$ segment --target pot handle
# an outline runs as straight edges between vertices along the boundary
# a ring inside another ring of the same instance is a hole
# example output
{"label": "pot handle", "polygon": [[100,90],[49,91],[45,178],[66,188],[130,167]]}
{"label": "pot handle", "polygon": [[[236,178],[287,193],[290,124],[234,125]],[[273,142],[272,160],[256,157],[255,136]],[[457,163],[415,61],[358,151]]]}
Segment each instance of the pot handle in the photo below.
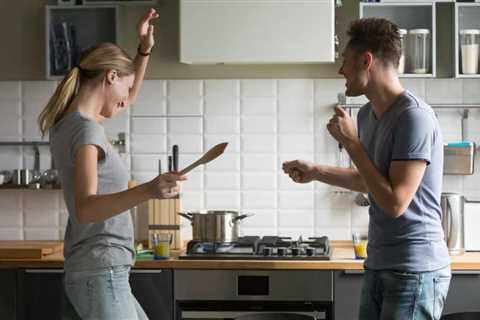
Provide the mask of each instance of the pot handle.
{"label": "pot handle", "polygon": [[242,214],[232,219],[232,222],[235,223],[242,220],[246,218],[255,215],[252,213],[248,213],[250,214]]}
{"label": "pot handle", "polygon": [[177,214],[191,221],[193,221],[193,215],[191,213],[187,212],[177,212]]}

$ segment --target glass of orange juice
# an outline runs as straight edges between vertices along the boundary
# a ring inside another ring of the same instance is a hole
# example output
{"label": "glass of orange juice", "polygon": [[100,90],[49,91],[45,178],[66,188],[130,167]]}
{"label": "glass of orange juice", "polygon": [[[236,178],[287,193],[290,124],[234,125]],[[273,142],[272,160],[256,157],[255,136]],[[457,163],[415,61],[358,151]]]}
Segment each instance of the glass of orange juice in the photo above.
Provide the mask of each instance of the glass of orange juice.
{"label": "glass of orange juice", "polygon": [[353,231],[352,234],[352,240],[356,259],[365,259],[367,256],[368,234],[367,232],[361,231]]}
{"label": "glass of orange juice", "polygon": [[170,255],[170,245],[172,240],[171,235],[172,234],[158,233],[154,233],[152,239],[153,251],[155,260],[156,259],[168,259]]}

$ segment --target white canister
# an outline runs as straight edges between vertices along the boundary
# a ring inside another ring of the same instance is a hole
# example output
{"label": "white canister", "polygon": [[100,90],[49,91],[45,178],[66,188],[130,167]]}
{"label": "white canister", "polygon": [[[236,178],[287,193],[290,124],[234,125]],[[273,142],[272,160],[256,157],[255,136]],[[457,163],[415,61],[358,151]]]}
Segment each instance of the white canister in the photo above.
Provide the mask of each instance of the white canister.
{"label": "white canister", "polygon": [[399,61],[398,69],[397,70],[399,74],[403,74],[405,71],[405,52],[406,38],[407,30],[405,29],[399,29],[399,33],[401,42],[401,55]]}
{"label": "white canister", "polygon": [[478,72],[479,51],[480,43],[480,29],[464,29],[459,32],[460,40],[460,51],[462,71],[463,74],[477,74]]}
{"label": "white canister", "polygon": [[420,74],[424,74],[429,72],[430,68],[430,54],[431,50],[430,29],[411,29],[408,33],[408,45],[409,49],[408,58],[410,68],[409,69],[410,73]]}

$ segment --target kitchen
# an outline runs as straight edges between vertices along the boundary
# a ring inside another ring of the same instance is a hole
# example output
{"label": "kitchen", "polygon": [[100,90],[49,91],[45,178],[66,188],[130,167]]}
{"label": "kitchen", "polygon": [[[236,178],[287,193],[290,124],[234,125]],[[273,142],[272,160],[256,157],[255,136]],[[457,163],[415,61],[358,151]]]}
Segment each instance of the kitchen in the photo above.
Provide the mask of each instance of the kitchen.
{"label": "kitchen", "polygon": [[[240,301],[248,301],[242,308],[278,308],[278,300],[285,307],[290,300],[292,310],[322,318],[355,319],[362,276],[362,260],[356,260],[351,245],[352,231],[365,232],[368,228],[368,207],[355,204],[356,194],[324,184],[295,184],[281,170],[285,160],[302,159],[346,167],[350,165],[345,153],[328,133],[325,127],[336,103],[347,104],[355,116],[358,105],[366,102],[363,97],[343,101],[344,78],[337,74],[342,59],[327,63],[302,63],[306,57],[294,56],[289,62],[277,63],[267,62],[249,45],[236,49],[234,59],[249,58],[249,62],[236,63],[188,61],[180,44],[182,34],[180,1],[164,0],[145,3],[159,10],[160,18],[155,22],[156,42],[144,83],[136,104],[114,119],[106,122],[106,132],[130,170],[131,180],[138,184],[152,179],[158,172],[158,159],[166,172],[173,145],[179,145],[179,168],[184,168],[216,144],[227,140],[229,144],[224,154],[212,162],[189,173],[177,203],[181,210],[231,210],[255,214],[240,221],[240,234],[244,236],[280,236],[309,241],[309,237],[327,237],[333,249],[329,260],[239,260],[177,259],[178,251],[173,249],[170,260],[138,260],[131,276],[133,292],[151,319],[214,318],[235,318],[239,314],[227,314],[230,310],[210,310],[201,300],[216,301],[225,300],[224,309],[230,309]],[[4,38],[9,45],[2,52],[2,76],[0,80],[0,103],[2,107],[0,122],[0,171],[19,174],[18,184],[0,185],[0,210],[2,217],[0,236],[1,240],[40,241],[62,240],[68,215],[61,190],[52,183],[23,186],[29,178],[26,169],[38,168],[41,173],[52,168],[49,150],[37,129],[36,119],[60,80],[46,66],[52,67],[47,54],[45,22],[79,8],[63,1],[25,1],[17,4],[1,3],[0,8]],[[479,134],[477,105],[480,100],[478,75],[463,75],[454,40],[456,13],[464,11],[464,16],[480,14],[476,4],[462,4],[444,1],[434,4],[423,1],[412,6],[421,21],[430,25],[431,35],[437,41],[432,45],[431,74],[405,74],[400,80],[407,89],[434,106],[450,105],[455,108],[438,109],[437,113],[445,142],[475,141]],[[6,285],[1,295],[5,308],[0,313],[2,319],[56,318],[60,314],[62,261],[59,251],[39,259],[1,259],[1,279]],[[465,249],[473,251],[452,257],[454,275],[444,313],[480,311],[480,307],[474,298],[479,289],[480,259],[474,251],[479,248],[475,234],[477,203],[465,203]],[[333,33],[338,35],[340,48],[345,45],[348,23],[361,15],[376,14],[388,15],[395,2],[376,4],[336,0],[335,14],[318,50],[327,48],[323,61],[334,58],[335,43]],[[114,15],[101,11],[93,1],[86,1],[89,19],[95,20],[95,14],[108,15],[106,26],[116,26],[116,41],[130,53],[136,52],[138,41],[132,27],[146,9],[144,2],[113,6]],[[180,226],[175,249],[186,246],[192,235],[190,220],[175,215],[168,221],[149,221],[156,204],[150,202],[134,209],[136,240],[149,241],[149,225]],[[443,191],[461,194],[469,201],[480,200],[478,173],[475,169],[472,174],[444,175]],[[320,36],[309,31],[306,21],[301,31],[308,35]],[[223,52],[210,44],[205,52]],[[39,142],[32,145],[18,146],[17,142]],[[229,283],[230,287],[216,288],[217,283]],[[271,297],[263,299],[266,288],[271,290]],[[480,26],[466,24],[463,28],[474,29]],[[246,294],[237,293],[244,283]],[[207,41],[208,36],[204,35],[194,39]],[[61,6],[48,11],[46,5]],[[407,29],[427,27],[405,25]],[[29,21],[28,26],[18,21]]]}

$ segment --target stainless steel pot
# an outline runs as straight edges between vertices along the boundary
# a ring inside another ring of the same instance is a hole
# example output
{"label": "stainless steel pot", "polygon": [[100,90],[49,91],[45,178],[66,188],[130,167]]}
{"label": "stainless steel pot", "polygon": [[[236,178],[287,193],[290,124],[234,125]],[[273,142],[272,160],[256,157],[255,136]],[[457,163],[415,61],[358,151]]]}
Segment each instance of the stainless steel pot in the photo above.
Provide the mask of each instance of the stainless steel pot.
{"label": "stainless steel pot", "polygon": [[239,233],[239,222],[254,214],[241,214],[237,211],[221,210],[210,210],[208,211],[179,212],[178,214],[191,221],[192,227],[192,240],[204,242],[229,243],[237,240]]}

